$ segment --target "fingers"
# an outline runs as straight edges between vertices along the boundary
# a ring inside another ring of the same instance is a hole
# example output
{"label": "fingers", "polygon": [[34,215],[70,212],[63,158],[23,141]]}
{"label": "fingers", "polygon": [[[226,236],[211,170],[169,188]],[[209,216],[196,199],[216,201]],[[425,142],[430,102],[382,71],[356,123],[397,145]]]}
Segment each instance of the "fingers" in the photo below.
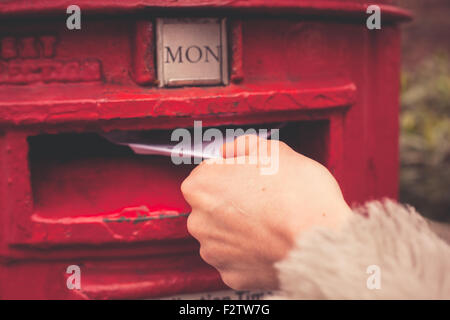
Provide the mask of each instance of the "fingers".
{"label": "fingers", "polygon": [[224,144],[222,148],[222,156],[225,158],[230,158],[244,156],[248,155],[252,152],[253,153],[257,148],[257,144],[258,136],[254,135],[243,135],[238,137],[233,141]]}
{"label": "fingers", "polygon": [[259,136],[250,134],[251,135],[244,135],[237,137],[234,141],[226,143],[222,146],[222,158],[233,158],[245,156],[254,156],[260,154],[264,151],[270,155],[271,141],[260,137]]}

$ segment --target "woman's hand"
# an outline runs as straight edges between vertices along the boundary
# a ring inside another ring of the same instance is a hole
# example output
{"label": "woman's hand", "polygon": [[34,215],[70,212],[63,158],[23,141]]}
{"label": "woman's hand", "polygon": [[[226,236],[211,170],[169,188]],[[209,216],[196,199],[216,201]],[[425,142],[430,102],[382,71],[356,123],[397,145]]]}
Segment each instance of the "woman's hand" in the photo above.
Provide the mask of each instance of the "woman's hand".
{"label": "woman's hand", "polygon": [[[234,164],[226,163],[217,163],[213,160],[204,161],[192,171],[182,184],[181,189],[186,200],[193,208],[188,220],[188,230],[200,243],[200,256],[219,271],[224,282],[233,289],[278,289],[278,281],[274,263],[284,258],[294,245],[297,236],[315,226],[323,226],[336,229],[352,212],[344,200],[340,189],[335,179],[325,167],[314,161],[297,153],[284,143],[276,141],[264,141],[254,136],[243,136],[224,146],[224,154],[234,159]],[[270,175],[262,175],[257,150],[261,142],[267,142],[270,150],[268,160],[278,155],[278,170]],[[235,149],[245,141],[245,148],[241,150]],[[258,139],[258,144],[249,142],[253,139]],[[238,163],[238,159],[243,160],[244,164]],[[251,161],[255,156],[257,161]]]}

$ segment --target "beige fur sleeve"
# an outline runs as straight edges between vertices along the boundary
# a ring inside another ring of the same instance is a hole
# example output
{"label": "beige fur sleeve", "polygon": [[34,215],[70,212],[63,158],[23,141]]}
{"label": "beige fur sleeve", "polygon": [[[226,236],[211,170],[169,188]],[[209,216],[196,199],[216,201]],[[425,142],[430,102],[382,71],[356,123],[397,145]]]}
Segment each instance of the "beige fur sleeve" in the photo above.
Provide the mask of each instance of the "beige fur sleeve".
{"label": "beige fur sleeve", "polygon": [[296,247],[285,260],[276,264],[279,274],[281,291],[271,298],[288,299],[450,299],[450,246],[431,231],[426,221],[411,207],[406,207],[390,201],[368,203],[349,219],[340,231],[317,229],[299,237]]}

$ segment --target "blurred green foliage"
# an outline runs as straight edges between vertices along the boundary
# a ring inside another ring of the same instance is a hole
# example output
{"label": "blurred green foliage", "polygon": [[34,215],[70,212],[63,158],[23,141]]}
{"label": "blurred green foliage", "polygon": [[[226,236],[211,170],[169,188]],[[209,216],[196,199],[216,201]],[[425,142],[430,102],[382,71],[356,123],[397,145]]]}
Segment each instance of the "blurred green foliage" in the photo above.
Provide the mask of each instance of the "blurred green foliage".
{"label": "blurred green foliage", "polygon": [[413,205],[424,215],[432,219],[450,222],[450,71],[449,54],[445,52],[430,55],[418,65],[403,72],[402,77],[401,111],[400,120],[401,131],[400,140],[400,157],[401,161],[400,182],[400,200]]}

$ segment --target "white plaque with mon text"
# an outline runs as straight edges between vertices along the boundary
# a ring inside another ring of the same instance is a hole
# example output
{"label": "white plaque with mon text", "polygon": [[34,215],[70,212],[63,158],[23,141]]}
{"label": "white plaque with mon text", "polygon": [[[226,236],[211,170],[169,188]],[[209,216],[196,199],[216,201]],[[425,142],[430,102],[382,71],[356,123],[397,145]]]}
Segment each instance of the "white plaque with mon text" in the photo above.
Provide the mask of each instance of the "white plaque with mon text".
{"label": "white plaque with mon text", "polygon": [[157,18],[156,23],[158,80],[161,87],[170,86],[201,85],[223,85],[228,84],[226,26],[225,19],[221,18]]}

